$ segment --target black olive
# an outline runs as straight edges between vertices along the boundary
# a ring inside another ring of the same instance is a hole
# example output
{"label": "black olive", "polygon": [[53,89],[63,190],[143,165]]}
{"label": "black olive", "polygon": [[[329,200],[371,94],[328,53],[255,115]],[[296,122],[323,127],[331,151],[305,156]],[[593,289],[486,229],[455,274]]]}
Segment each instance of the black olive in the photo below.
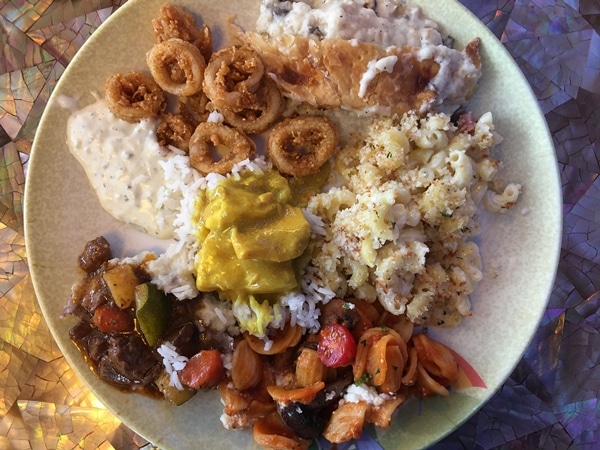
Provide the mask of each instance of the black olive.
{"label": "black olive", "polygon": [[328,415],[325,415],[323,411],[298,402],[290,402],[286,404],[278,404],[278,410],[284,424],[297,436],[306,439],[317,439],[322,433],[329,419]]}
{"label": "black olive", "polygon": [[335,407],[345,391],[345,389],[352,380],[352,372],[341,374],[339,379],[334,382],[327,385],[325,389],[319,392],[311,403],[307,405],[299,402],[277,403],[277,409],[283,422],[293,433],[302,438],[307,439],[316,439],[320,437],[328,422]]}

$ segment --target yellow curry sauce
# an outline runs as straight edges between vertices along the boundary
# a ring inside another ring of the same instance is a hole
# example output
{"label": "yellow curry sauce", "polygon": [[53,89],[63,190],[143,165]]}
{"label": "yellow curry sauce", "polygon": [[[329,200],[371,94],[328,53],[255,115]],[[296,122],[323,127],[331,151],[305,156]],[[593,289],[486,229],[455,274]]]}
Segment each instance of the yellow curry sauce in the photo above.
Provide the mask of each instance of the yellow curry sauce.
{"label": "yellow curry sauce", "polygon": [[222,299],[231,301],[236,305],[243,303],[250,307],[256,317],[242,324],[243,328],[255,335],[264,335],[266,326],[273,318],[271,305],[282,295],[299,289],[300,273],[306,258],[302,258],[309,245],[311,227],[297,203],[304,199],[306,183],[318,191],[326,177],[321,176],[296,185],[305,188],[292,190],[289,182],[274,169],[263,172],[244,171],[239,177],[229,177],[219,182],[214,188],[205,190],[198,200],[196,209],[197,236],[201,244],[196,263],[197,276],[196,283],[200,291],[217,291]]}

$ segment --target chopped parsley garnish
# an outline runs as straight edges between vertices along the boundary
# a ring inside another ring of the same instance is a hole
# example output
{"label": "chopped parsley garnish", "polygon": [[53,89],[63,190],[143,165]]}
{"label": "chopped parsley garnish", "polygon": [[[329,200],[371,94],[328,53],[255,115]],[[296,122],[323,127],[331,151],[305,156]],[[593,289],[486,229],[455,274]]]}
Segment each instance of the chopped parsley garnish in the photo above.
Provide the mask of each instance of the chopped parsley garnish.
{"label": "chopped parsley garnish", "polygon": [[365,372],[360,378],[354,381],[354,384],[357,386],[367,383],[371,381],[373,377],[374,376],[370,374]]}

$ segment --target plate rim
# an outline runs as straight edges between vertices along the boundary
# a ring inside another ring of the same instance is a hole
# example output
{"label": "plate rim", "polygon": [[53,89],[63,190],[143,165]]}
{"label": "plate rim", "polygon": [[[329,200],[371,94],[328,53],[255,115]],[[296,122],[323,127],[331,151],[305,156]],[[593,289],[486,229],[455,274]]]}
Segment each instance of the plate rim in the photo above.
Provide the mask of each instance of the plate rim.
{"label": "plate rim", "polygon": [[[491,31],[475,15],[459,2],[455,2],[454,7],[459,7],[474,20],[478,21],[481,25],[482,33],[488,34],[487,39],[496,41],[498,46],[513,63],[517,69],[521,78],[520,83],[529,90],[530,100],[535,102],[545,130],[545,136],[553,152],[554,158],[554,169],[553,178],[557,185],[556,196],[554,200],[556,204],[555,219],[558,225],[557,238],[553,243],[553,271],[551,283],[547,283],[547,288],[544,294],[546,301],[539,309],[535,322],[535,329],[539,326],[555,284],[561,252],[561,239],[563,230],[562,195],[559,166],[549,128],[530,84],[506,48]],[[58,97],[61,93],[63,85],[68,83],[69,70],[86,57],[88,53],[86,49],[92,46],[91,42],[97,36],[103,36],[97,32],[106,25],[120,20],[121,16],[125,16],[142,4],[142,0],[129,0],[112,14],[93,34],[76,54],[60,77],[49,99],[36,132],[36,138],[41,131],[42,137],[46,129],[51,128],[51,114],[46,114],[50,106],[58,102]],[[29,239],[31,227],[34,227],[34,213],[28,206],[30,202],[26,200],[33,195],[31,184],[26,182],[25,192],[24,224],[26,248],[32,248]],[[503,383],[499,383],[494,389],[488,389],[489,393],[483,401],[453,427],[432,442],[436,442],[442,439],[466,421],[482,407],[502,387]],[[72,345],[69,340],[57,339],[56,335],[59,331],[55,326],[55,321],[47,321],[54,339],[65,356],[69,354],[66,350],[66,345]],[[37,172],[35,155],[39,152],[38,138],[34,140],[29,162],[29,172]],[[507,376],[503,377],[505,381],[521,360],[531,340],[535,335],[535,331],[529,337],[527,343],[522,346],[521,356],[514,361],[512,367],[506,370]],[[27,258],[30,263],[30,274],[36,295],[42,290],[34,268],[35,262]],[[121,420],[122,415],[113,405],[107,404],[106,408]],[[85,380],[77,365],[73,365],[70,360],[66,358],[70,366],[74,368],[80,380]],[[125,422],[125,424],[137,433],[144,436],[135,425]],[[96,397],[97,391],[93,384],[84,383]],[[45,303],[39,302],[43,315],[47,317],[47,311]],[[419,0],[414,3],[422,4],[425,0]]]}

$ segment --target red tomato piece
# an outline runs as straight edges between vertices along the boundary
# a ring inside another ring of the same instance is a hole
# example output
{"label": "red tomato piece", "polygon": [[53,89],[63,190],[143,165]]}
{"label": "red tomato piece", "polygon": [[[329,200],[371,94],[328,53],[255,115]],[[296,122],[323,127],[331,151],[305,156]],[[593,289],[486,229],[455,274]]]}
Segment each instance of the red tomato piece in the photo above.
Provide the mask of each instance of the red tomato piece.
{"label": "red tomato piece", "polygon": [[94,311],[93,322],[96,327],[101,331],[106,333],[115,332],[126,332],[133,331],[134,327],[134,323],[132,317],[127,311],[120,308],[115,305],[107,304],[103,304]]}
{"label": "red tomato piece", "polygon": [[355,339],[349,329],[339,324],[332,323],[325,326],[320,332],[317,348],[318,355],[321,361],[325,366],[332,367],[342,367],[347,366],[353,363],[356,353],[357,348]]}
{"label": "red tomato piece", "polygon": [[193,389],[209,389],[218,385],[225,375],[225,371],[221,357],[221,353],[217,350],[202,350],[189,359],[184,368],[179,371],[179,378],[182,384]]}

